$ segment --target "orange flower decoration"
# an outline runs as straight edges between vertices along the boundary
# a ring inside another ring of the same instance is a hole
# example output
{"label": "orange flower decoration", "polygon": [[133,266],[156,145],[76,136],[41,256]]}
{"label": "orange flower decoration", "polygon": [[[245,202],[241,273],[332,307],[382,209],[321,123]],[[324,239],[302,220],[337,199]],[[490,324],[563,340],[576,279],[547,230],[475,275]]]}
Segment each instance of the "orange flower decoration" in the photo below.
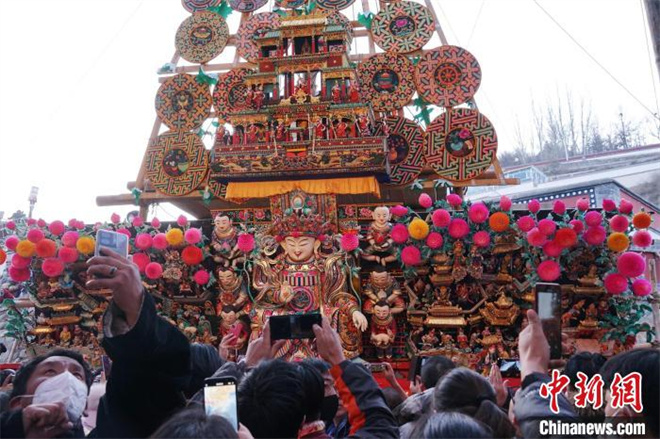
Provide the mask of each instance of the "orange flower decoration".
{"label": "orange flower decoration", "polygon": [[35,253],[36,247],[35,249],[35,244],[30,241],[26,240],[21,240],[18,244],[16,248],[16,253],[20,256],[26,258],[32,257]]}
{"label": "orange flower decoration", "polygon": [[636,229],[644,229],[649,228],[652,222],[652,218],[651,217],[648,213],[644,212],[640,212],[636,214],[635,214],[633,218],[633,224]]}
{"label": "orange flower decoration", "polygon": [[617,232],[610,234],[607,240],[607,245],[610,250],[614,252],[622,252],[628,249],[630,242],[628,237],[624,233]]}
{"label": "orange flower decoration", "polygon": [[509,228],[510,222],[508,215],[502,212],[496,212],[491,215],[489,219],[489,225],[492,230],[496,232],[503,232]]}
{"label": "orange flower decoration", "polygon": [[7,256],[4,250],[0,249],[0,265],[4,264],[5,261]]}

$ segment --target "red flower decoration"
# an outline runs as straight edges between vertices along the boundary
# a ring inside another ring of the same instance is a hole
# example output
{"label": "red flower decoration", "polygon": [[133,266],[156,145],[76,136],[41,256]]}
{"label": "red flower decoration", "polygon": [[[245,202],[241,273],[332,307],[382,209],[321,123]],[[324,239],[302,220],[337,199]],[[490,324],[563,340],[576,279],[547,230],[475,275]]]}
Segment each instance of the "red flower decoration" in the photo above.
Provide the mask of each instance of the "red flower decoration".
{"label": "red flower decoration", "polygon": [[55,242],[49,239],[42,239],[36,244],[35,248],[37,255],[41,258],[45,258],[54,257],[57,252],[57,246]]}
{"label": "red flower decoration", "polygon": [[650,295],[652,291],[652,284],[648,280],[641,278],[643,279],[638,279],[633,282],[632,287],[633,294],[638,297],[642,297]]}
{"label": "red flower decoration", "polygon": [[536,213],[540,210],[541,206],[540,202],[536,199],[532,199],[534,200],[530,200],[527,205],[528,209],[531,213]]}
{"label": "red flower decoration", "polygon": [[132,261],[138,268],[140,272],[140,273],[144,273],[145,270],[147,265],[151,262],[150,258],[147,254],[143,253],[136,253],[132,255]]}
{"label": "red flower decoration", "polygon": [[604,286],[606,290],[609,294],[616,295],[621,294],[628,289],[628,281],[626,277],[618,273],[609,273],[604,279]]}
{"label": "red flower decoration", "polygon": [[540,232],[547,236],[548,236],[552,235],[556,230],[557,226],[555,222],[552,220],[547,218],[539,221],[538,226],[537,226]]}
{"label": "red flower decoration", "polygon": [[238,237],[237,241],[237,245],[240,251],[247,253],[251,252],[255,247],[255,239],[253,235],[248,233],[241,233]]}
{"label": "red flower decoration", "polygon": [[489,233],[485,231],[479,231],[473,235],[473,241],[476,246],[482,248],[488,247],[490,245],[491,239]]}
{"label": "red flower decoration", "polygon": [[406,242],[409,238],[409,234],[407,229],[405,225],[398,223],[400,224],[395,224],[392,228],[391,232],[391,236],[393,241],[398,244],[402,244]]}
{"label": "red flower decoration", "polygon": [[614,201],[610,199],[604,199],[602,203],[602,206],[605,211],[610,212],[615,210],[616,209],[616,205]]}
{"label": "red flower decoration", "polygon": [[75,247],[78,239],[79,238],[79,234],[77,232],[73,231],[66,231],[62,237],[62,243],[67,247]]}
{"label": "red flower decoration", "polygon": [[464,220],[460,218],[452,219],[449,225],[448,230],[450,236],[455,239],[461,239],[466,237],[469,233],[470,229],[468,223]]}
{"label": "red flower decoration", "polygon": [[560,200],[556,200],[553,204],[553,212],[558,215],[563,215],[566,211],[566,206],[564,202]]}
{"label": "red flower decoration", "polygon": [[599,226],[590,227],[584,232],[583,237],[584,241],[591,245],[596,246],[603,244],[606,239],[606,231],[604,227],[599,225]]}
{"label": "red flower decoration", "polygon": [[407,246],[402,250],[401,255],[401,259],[404,264],[408,266],[415,266],[421,264],[421,252],[417,247],[413,246]]}
{"label": "red flower decoration", "polygon": [[185,241],[188,243],[193,245],[199,243],[202,239],[202,234],[199,228],[191,228],[185,232],[184,237]]}
{"label": "red flower decoration", "polygon": [[480,224],[484,222],[488,219],[489,214],[489,210],[484,204],[479,202],[480,203],[475,203],[471,205],[468,211],[468,216],[471,222],[476,224]]}
{"label": "red flower decoration", "polygon": [[648,231],[644,230],[640,230],[635,232],[632,239],[634,245],[638,247],[645,248],[651,245],[653,240],[651,235]]}
{"label": "red flower decoration", "polygon": [[582,198],[576,201],[576,207],[578,210],[583,212],[589,209],[590,205],[589,200],[585,198]]}
{"label": "red flower decoration", "polygon": [[359,244],[359,240],[357,235],[353,233],[347,233],[342,235],[341,240],[341,245],[342,249],[346,252],[351,252],[358,248]]}
{"label": "red flower decoration", "polygon": [[451,218],[450,214],[447,210],[443,209],[438,209],[433,212],[432,217],[432,221],[434,226],[441,228],[447,227],[451,223]]}
{"label": "red flower decoration", "polygon": [[461,206],[461,205],[463,201],[461,197],[459,195],[451,193],[447,195],[446,200],[448,204],[455,208]]}
{"label": "red flower decoration", "polygon": [[612,217],[610,221],[610,226],[613,231],[618,232],[624,232],[628,229],[629,225],[629,221],[628,218],[622,215],[617,215],[613,217]]}
{"label": "red flower decoration", "polygon": [[26,258],[21,256],[17,254],[13,254],[11,262],[11,266],[20,269],[24,269],[29,267],[32,261],[32,258]]}
{"label": "red flower decoration", "polygon": [[167,248],[168,244],[165,233],[157,233],[153,238],[152,243],[153,247],[159,250],[163,250]]}
{"label": "red flower decoration", "polygon": [[135,241],[135,247],[136,247],[141,250],[146,250],[150,248],[153,244],[153,238],[147,233],[140,233],[136,236]]}
{"label": "red flower decoration", "polygon": [[154,280],[158,279],[162,276],[163,270],[162,265],[156,262],[150,262],[145,268],[145,275],[150,279]]}
{"label": "red flower decoration", "polygon": [[503,211],[508,211],[510,210],[512,206],[512,202],[510,198],[506,196],[502,196],[500,199],[499,206],[500,204],[500,209]]}
{"label": "red flower decoration", "polygon": [[196,272],[193,276],[194,281],[199,285],[205,285],[209,282],[210,278],[210,274],[205,270],[201,269]]}
{"label": "red flower decoration", "polygon": [[569,223],[575,232],[578,234],[582,233],[582,232],[584,229],[584,224],[582,221],[578,220],[571,220]]}
{"label": "red flower decoration", "polygon": [[78,260],[79,255],[78,251],[74,248],[68,247],[61,247],[58,252],[58,257],[65,263],[72,263]]}
{"label": "red flower decoration", "polygon": [[395,216],[402,217],[408,214],[408,208],[405,207],[401,205],[397,205],[390,208],[390,213]]}
{"label": "red flower decoration", "polygon": [[561,248],[569,248],[577,244],[577,239],[578,239],[576,231],[574,229],[566,227],[567,228],[562,228],[557,231],[555,235],[555,240]]}
{"label": "red flower decoration", "polygon": [[180,215],[177,219],[177,223],[180,227],[184,227],[188,224],[188,220],[184,215]]}
{"label": "red flower decoration", "polygon": [[603,217],[602,219],[602,213],[595,211],[591,211],[587,213],[586,212],[585,218],[584,216],[585,222],[588,226],[593,227],[601,225]]}
{"label": "red flower decoration", "polygon": [[627,200],[623,199],[621,199],[619,206],[619,212],[623,214],[628,214],[632,213],[634,207],[632,203]]}
{"label": "red flower decoration", "polygon": [[561,268],[557,262],[552,260],[546,260],[541,262],[537,268],[537,272],[540,279],[547,282],[552,282],[556,280],[560,277],[561,273]]}
{"label": "red flower decoration", "polygon": [[30,229],[27,234],[27,239],[33,243],[37,243],[43,239],[44,239],[44,235],[43,231],[37,228],[33,229]]}
{"label": "red flower decoration", "polygon": [[151,225],[152,227],[157,229],[159,228],[161,224],[158,218],[156,217],[154,217],[151,221]]}
{"label": "red flower decoration", "polygon": [[8,267],[8,274],[12,281],[17,282],[24,282],[30,279],[30,270],[26,268],[22,269],[17,268],[12,266]]}
{"label": "red flower decoration", "polygon": [[646,271],[646,261],[644,257],[637,253],[633,252],[626,252],[619,256],[617,263],[617,269],[621,275],[631,278],[639,277]]}
{"label": "red flower decoration", "polygon": [[10,230],[14,230],[16,229],[16,225],[15,222],[10,220],[11,221],[7,221],[7,223],[5,225],[6,228]]}
{"label": "red flower decoration", "polygon": [[557,243],[556,238],[555,240],[549,241],[543,245],[543,251],[546,256],[555,258],[560,256],[562,252],[562,246]]}
{"label": "red flower decoration", "polygon": [[121,220],[120,216],[116,213],[113,213],[111,216],[111,222],[114,224],[118,224]]}
{"label": "red flower decoration", "polygon": [[19,238],[13,235],[9,235],[5,240],[5,245],[9,250],[14,251],[20,241]]}
{"label": "red flower decoration", "polygon": [[536,224],[534,220],[531,216],[527,215],[528,216],[523,216],[519,218],[516,222],[517,225],[521,231],[526,233],[533,229],[536,225]]}
{"label": "red flower decoration", "polygon": [[58,220],[51,222],[48,228],[51,233],[56,236],[59,236],[63,234],[65,230],[65,226],[63,222]]}
{"label": "red flower decoration", "polygon": [[424,193],[423,193],[419,195],[418,201],[419,203],[422,208],[426,209],[430,208],[433,204],[433,200],[432,199],[428,194]]}
{"label": "red flower decoration", "polygon": [[203,254],[202,250],[198,247],[189,245],[190,246],[185,247],[181,253],[181,257],[184,263],[188,265],[197,265],[201,263],[203,259]]}
{"label": "red flower decoration", "polygon": [[528,232],[526,237],[529,244],[533,246],[542,247],[547,241],[547,236],[543,233],[537,228],[534,228]]}
{"label": "red flower decoration", "polygon": [[57,277],[61,275],[64,269],[64,263],[60,259],[54,258],[48,258],[43,261],[41,269],[45,276],[53,278],[53,277]]}
{"label": "red flower decoration", "polygon": [[444,240],[441,234],[437,232],[430,232],[426,239],[426,243],[429,248],[434,249],[440,248],[443,244]]}

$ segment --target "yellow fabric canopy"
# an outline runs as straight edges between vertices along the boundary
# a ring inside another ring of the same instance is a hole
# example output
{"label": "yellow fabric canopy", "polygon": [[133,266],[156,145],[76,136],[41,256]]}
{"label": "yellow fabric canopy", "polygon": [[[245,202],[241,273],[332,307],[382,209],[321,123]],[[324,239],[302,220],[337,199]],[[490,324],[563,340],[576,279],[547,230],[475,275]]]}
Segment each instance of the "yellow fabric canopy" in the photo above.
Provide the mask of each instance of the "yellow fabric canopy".
{"label": "yellow fabric canopy", "polygon": [[317,179],[293,181],[242,182],[232,182],[228,183],[226,197],[228,199],[265,198],[290,192],[296,189],[299,189],[310,194],[363,194],[368,193],[380,197],[380,187],[375,177],[353,177],[351,178],[323,179]]}

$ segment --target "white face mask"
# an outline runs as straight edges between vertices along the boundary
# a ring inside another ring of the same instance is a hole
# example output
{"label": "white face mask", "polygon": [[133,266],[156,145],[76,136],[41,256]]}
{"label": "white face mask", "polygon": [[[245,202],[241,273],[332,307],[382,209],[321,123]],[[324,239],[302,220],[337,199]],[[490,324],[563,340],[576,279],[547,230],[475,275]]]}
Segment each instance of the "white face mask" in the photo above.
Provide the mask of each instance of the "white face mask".
{"label": "white face mask", "polygon": [[86,406],[88,389],[85,383],[73,376],[70,372],[67,371],[43,381],[35,390],[32,402],[34,404],[63,402],[70,421],[75,422],[79,420]]}

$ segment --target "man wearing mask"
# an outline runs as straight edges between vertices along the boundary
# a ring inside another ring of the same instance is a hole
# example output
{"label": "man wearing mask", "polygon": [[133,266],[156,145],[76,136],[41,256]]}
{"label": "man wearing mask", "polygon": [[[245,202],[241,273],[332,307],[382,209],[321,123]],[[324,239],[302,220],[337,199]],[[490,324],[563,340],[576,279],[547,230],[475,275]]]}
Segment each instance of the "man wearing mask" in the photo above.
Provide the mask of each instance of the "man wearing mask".
{"label": "man wearing mask", "polygon": [[[175,412],[186,405],[182,392],[190,378],[190,350],[187,338],[175,327],[157,316],[154,301],[143,289],[138,269],[131,261],[111,251],[103,249],[103,255],[91,258],[88,262],[88,273],[92,279],[85,285],[90,289],[109,289],[113,291],[112,302],[103,318],[103,347],[113,362],[112,373],[98,408],[96,428],[90,435],[94,437],[148,437]],[[92,379],[89,368],[80,355],[72,351],[59,350],[31,360],[16,373],[9,411],[0,415],[0,429],[2,437],[84,437],[80,419],[83,413]]]}

